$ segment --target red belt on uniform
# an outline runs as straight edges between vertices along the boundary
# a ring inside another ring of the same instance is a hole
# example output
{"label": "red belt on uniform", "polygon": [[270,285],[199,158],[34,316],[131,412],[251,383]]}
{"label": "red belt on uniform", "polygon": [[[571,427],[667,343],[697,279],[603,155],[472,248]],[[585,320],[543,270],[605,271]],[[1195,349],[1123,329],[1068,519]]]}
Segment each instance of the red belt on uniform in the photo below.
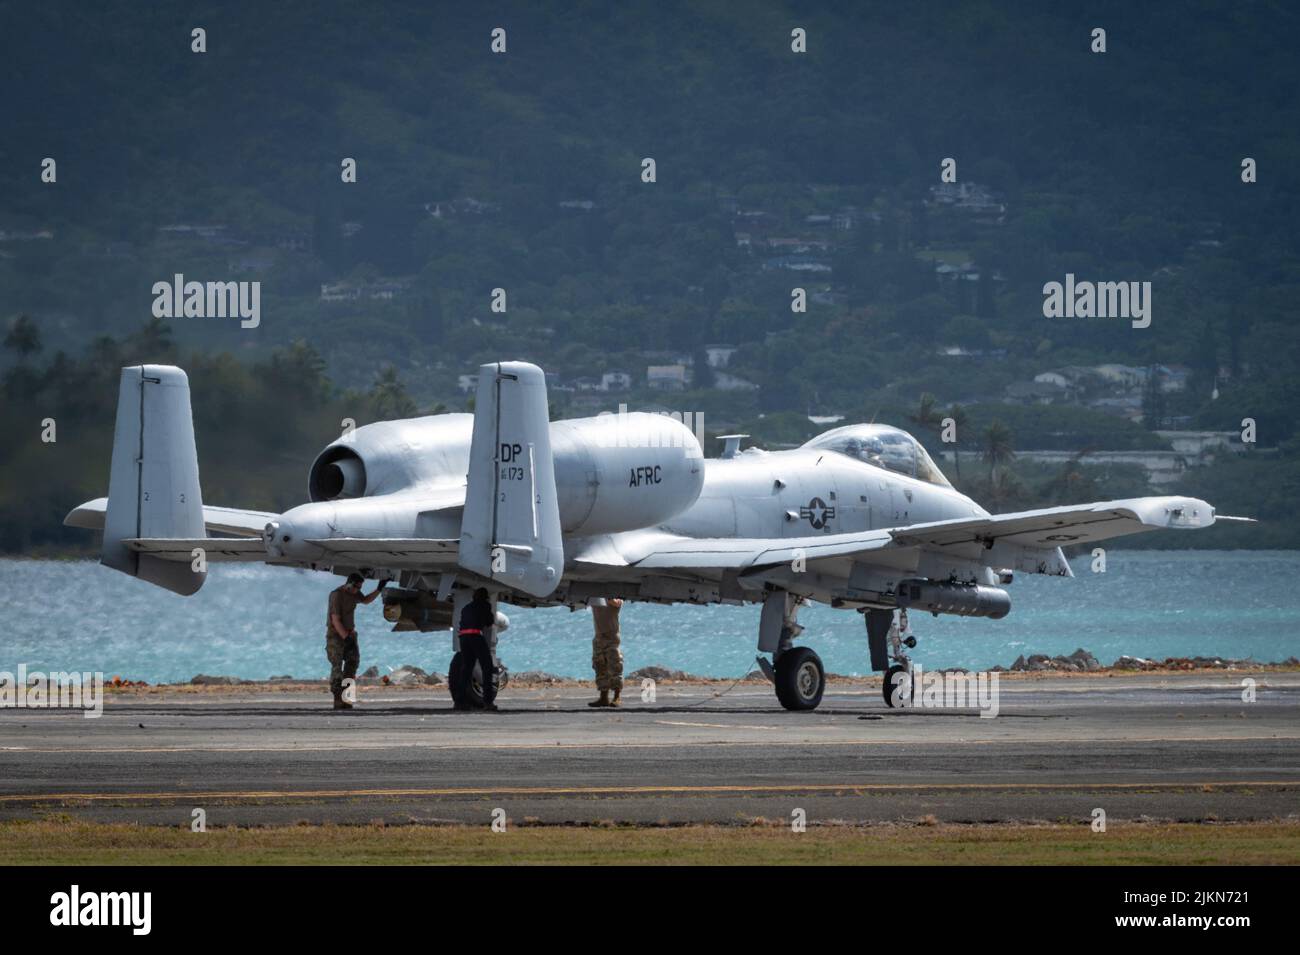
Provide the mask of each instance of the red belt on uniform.
{"label": "red belt on uniform", "polygon": [[463,628],[458,632],[462,635],[481,635],[483,630],[476,629]]}

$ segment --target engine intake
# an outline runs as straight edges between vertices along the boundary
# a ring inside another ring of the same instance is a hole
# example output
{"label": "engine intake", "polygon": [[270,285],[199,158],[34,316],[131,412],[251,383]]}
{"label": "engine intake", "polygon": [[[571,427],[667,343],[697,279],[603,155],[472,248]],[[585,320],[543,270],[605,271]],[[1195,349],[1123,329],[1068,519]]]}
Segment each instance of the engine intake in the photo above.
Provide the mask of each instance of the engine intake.
{"label": "engine intake", "polygon": [[357,453],[346,447],[333,446],[321,455],[313,465],[309,479],[309,493],[312,501],[324,501],[364,496],[366,487],[366,471],[365,464]]}

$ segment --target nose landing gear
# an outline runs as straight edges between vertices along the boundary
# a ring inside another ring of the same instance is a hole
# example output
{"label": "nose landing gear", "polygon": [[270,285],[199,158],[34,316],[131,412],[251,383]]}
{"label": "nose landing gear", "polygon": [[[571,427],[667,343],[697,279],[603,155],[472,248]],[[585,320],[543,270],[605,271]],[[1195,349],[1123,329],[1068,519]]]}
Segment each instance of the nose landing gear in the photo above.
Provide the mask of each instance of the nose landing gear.
{"label": "nose landing gear", "polygon": [[916,639],[910,632],[906,608],[897,612],[887,609],[874,609],[864,611],[872,669],[884,673],[882,692],[884,701],[889,708],[910,704],[914,694],[911,661],[904,649],[913,649],[917,643]]}
{"label": "nose landing gear", "polygon": [[892,708],[899,706],[906,706],[910,704],[914,695],[914,687],[911,674],[910,663],[894,664],[886,671],[883,686],[883,695],[886,705]]}

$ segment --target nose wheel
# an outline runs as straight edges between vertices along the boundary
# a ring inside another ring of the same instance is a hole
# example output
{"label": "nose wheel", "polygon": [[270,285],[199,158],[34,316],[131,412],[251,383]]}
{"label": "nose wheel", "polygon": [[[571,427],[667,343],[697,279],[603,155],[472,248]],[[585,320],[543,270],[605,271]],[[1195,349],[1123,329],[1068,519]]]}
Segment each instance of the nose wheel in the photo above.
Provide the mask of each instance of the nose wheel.
{"label": "nose wheel", "polygon": [[898,705],[907,706],[911,705],[915,692],[915,688],[911,676],[910,665],[902,664],[895,664],[886,671],[883,686],[883,695],[885,704],[891,708]]}
{"label": "nose wheel", "polygon": [[791,647],[777,657],[774,668],[774,685],[779,702],[788,710],[810,710],[816,708],[822,699],[825,687],[825,672],[818,654],[806,646]]}
{"label": "nose wheel", "polygon": [[917,642],[915,637],[911,635],[903,636],[907,626],[905,610],[901,626],[892,626],[888,639],[891,660],[894,661],[885,673],[883,685],[883,694],[886,705],[892,708],[899,705],[911,706],[915,692],[910,658],[904,650],[914,648]]}
{"label": "nose wheel", "polygon": [[915,648],[918,640],[911,634],[905,607],[898,612],[896,620],[894,610],[881,608],[864,610],[872,670],[883,673],[882,693],[885,704],[890,707],[911,705],[916,688],[911,678],[911,661],[906,651]]}

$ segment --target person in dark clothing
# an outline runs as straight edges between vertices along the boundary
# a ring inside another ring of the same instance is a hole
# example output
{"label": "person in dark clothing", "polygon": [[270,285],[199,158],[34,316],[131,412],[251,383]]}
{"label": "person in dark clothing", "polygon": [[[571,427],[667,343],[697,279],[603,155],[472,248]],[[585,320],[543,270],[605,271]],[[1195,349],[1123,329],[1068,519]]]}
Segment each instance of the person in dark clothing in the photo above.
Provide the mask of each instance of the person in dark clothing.
{"label": "person in dark clothing", "polygon": [[[475,661],[480,666],[482,679],[482,694],[485,710],[495,711],[499,708],[493,703],[495,695],[494,667],[491,645],[491,634],[496,621],[495,614],[486,588],[478,588],[474,593],[473,598],[461,611],[458,630],[460,651],[463,655],[463,665],[460,672],[461,684],[457,695],[463,701],[469,699]],[[457,709],[469,709],[468,704],[458,704]]]}

